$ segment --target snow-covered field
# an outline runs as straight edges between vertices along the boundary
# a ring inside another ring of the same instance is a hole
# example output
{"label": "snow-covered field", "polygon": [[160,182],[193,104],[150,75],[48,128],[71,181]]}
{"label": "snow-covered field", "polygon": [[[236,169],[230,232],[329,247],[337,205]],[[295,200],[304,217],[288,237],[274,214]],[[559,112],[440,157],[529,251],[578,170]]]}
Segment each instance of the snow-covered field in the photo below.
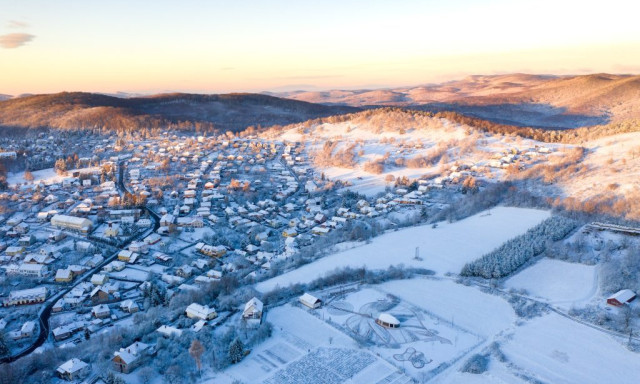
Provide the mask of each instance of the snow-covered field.
{"label": "snow-covered field", "polygon": [[629,384],[638,383],[640,379],[640,354],[631,352],[610,336],[584,325],[576,323],[559,315],[554,313],[531,320],[517,329],[513,336],[507,339],[502,348],[508,359],[517,366],[543,382],[552,383],[606,383]]}
{"label": "snow-covered field", "polygon": [[512,277],[505,282],[506,287],[526,290],[529,295],[541,298],[555,305],[567,308],[588,302],[597,292],[597,268],[593,266],[567,262],[545,258]]}
{"label": "snow-covered field", "polygon": [[[90,167],[86,168],[75,169],[68,171],[68,176],[58,175],[53,168],[49,168],[35,171],[31,172],[34,178],[33,183],[39,183],[50,184],[62,182],[66,178],[70,177],[71,173],[76,171],[85,172],[91,172],[96,171],[100,169],[99,167]],[[17,173],[12,173],[8,174],[7,181],[9,185],[22,184],[27,182],[24,178],[24,172],[19,172]]]}
{"label": "snow-covered field", "polygon": [[[519,235],[550,216],[549,212],[531,209],[500,207],[475,215],[455,223],[441,223],[435,228],[428,226],[413,227],[385,234],[374,239],[371,243],[323,258],[295,270],[258,284],[257,289],[263,293],[278,286],[283,287],[291,284],[311,281],[341,267],[360,267],[365,266],[370,269],[385,269],[392,265],[404,264],[406,266],[426,268],[441,274],[448,272],[459,273],[464,264],[477,258],[501,245],[504,241]],[[420,260],[414,259],[416,247],[419,247]]]}
{"label": "snow-covered field", "polygon": [[432,313],[459,326],[484,337],[490,337],[513,325],[516,316],[510,304],[500,297],[484,293],[477,288],[462,285],[450,280],[418,279],[403,280],[387,282],[379,286],[380,290],[397,296],[401,299]]}

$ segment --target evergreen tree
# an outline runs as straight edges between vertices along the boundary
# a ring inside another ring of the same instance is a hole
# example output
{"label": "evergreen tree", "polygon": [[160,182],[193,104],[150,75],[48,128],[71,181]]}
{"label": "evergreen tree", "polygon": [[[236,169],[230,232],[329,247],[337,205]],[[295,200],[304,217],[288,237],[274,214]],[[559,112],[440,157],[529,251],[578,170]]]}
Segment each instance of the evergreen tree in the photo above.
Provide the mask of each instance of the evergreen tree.
{"label": "evergreen tree", "polygon": [[244,345],[240,339],[236,337],[231,343],[229,347],[229,359],[232,364],[234,364],[240,362],[244,356]]}

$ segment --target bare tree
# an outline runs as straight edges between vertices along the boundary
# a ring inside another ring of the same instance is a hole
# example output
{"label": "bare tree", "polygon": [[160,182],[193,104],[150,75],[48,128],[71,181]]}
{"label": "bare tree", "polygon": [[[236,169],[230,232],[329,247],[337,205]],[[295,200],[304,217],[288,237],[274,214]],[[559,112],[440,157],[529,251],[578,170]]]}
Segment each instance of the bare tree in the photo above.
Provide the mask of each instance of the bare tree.
{"label": "bare tree", "polygon": [[201,357],[204,352],[204,348],[202,344],[196,339],[194,339],[190,346],[189,353],[194,359],[196,363],[199,372],[201,369]]}

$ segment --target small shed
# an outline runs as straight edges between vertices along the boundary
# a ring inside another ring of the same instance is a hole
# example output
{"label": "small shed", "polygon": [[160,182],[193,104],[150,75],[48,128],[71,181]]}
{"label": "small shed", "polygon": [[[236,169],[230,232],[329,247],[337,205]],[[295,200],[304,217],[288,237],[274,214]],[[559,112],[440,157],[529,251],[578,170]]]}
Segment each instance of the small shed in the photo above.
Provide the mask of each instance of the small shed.
{"label": "small shed", "polygon": [[319,299],[308,293],[304,293],[303,295],[299,297],[299,302],[304,305],[312,309],[316,309],[321,307],[322,303],[323,302]]}

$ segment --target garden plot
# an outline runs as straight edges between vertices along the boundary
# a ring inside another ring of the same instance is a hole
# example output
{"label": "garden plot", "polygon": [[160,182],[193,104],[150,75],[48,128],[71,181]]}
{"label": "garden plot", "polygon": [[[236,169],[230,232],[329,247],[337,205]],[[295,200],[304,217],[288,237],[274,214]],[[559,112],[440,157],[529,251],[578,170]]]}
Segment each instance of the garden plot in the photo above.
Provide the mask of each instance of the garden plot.
{"label": "garden plot", "polygon": [[[485,339],[403,300],[396,296],[371,288],[367,288],[326,303],[316,314],[329,321],[372,351],[416,379],[433,377],[459,359]],[[389,314],[401,322],[399,328],[388,328],[375,323],[381,313]]]}
{"label": "garden plot", "polygon": [[270,310],[267,315],[267,320],[273,324],[273,334],[271,338],[255,348],[242,362],[229,368],[215,378],[215,383],[230,383],[236,380],[248,383],[278,383],[289,384],[305,382],[303,378],[322,378],[320,382],[327,383],[375,383],[404,384],[410,382],[410,378],[397,373],[397,368],[368,351],[359,347],[355,341],[340,331],[302,309],[287,305]]}
{"label": "garden plot", "polygon": [[[257,290],[264,292],[274,289],[278,286],[285,287],[295,283],[304,283],[326,275],[337,268],[365,266],[369,269],[386,269],[390,266],[401,264],[410,267],[417,267],[430,269],[442,274],[449,272],[457,274],[467,262],[474,260],[499,246],[507,240],[517,236],[549,217],[549,212],[540,210],[506,207],[499,207],[475,215],[455,223],[441,223],[435,228],[425,225],[387,233],[374,239],[368,244],[331,255],[297,269],[258,284]],[[418,246],[421,260],[414,258]]]}
{"label": "garden plot", "polygon": [[597,292],[597,268],[593,266],[567,262],[545,258],[508,279],[505,283],[505,287],[526,290],[528,294],[545,300],[553,304],[568,308],[577,304],[585,304],[593,298]]}

